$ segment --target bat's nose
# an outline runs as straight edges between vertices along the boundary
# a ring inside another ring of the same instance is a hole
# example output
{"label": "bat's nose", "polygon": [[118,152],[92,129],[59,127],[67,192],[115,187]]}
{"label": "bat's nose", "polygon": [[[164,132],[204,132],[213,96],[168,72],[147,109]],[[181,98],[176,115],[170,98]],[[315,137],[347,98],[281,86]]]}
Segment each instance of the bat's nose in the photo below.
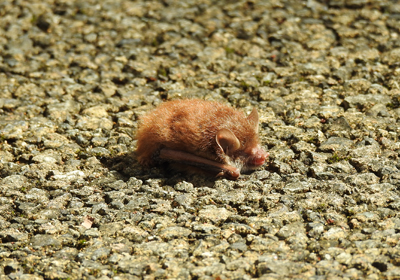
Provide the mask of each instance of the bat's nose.
{"label": "bat's nose", "polygon": [[257,166],[263,165],[265,162],[265,157],[254,157],[256,158],[252,158],[249,162],[250,165]]}
{"label": "bat's nose", "polygon": [[265,158],[256,158],[252,160],[252,165],[254,165],[259,166],[264,164],[265,162]]}
{"label": "bat's nose", "polygon": [[252,151],[253,156],[249,159],[248,163],[251,165],[255,166],[259,166],[264,164],[266,159],[267,158],[269,154],[263,149],[259,147],[258,148],[254,148]]}

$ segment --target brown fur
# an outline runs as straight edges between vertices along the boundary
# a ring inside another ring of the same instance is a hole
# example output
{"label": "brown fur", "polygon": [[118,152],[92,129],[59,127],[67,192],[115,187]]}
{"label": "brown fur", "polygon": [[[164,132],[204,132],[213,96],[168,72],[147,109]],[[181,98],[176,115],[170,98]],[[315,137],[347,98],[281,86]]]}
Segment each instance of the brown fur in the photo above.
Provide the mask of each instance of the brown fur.
{"label": "brown fur", "polygon": [[222,163],[227,163],[227,157],[219,147],[215,139],[218,131],[224,128],[230,130],[237,137],[240,142],[240,149],[229,157],[234,160],[238,156],[251,149],[259,146],[259,142],[257,132],[255,128],[258,124],[255,124],[246,117],[244,113],[221,103],[194,99],[186,99],[167,102],[162,104],[142,118],[137,134],[137,154],[139,162],[146,166],[157,164],[157,153],[163,148],[187,152],[208,159]]}

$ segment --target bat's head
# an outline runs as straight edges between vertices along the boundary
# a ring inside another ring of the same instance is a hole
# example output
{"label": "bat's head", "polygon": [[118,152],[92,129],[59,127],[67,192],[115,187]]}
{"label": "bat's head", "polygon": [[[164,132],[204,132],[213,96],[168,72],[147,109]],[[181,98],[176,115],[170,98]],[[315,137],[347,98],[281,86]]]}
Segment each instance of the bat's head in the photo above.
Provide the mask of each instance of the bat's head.
{"label": "bat's head", "polygon": [[254,108],[252,112],[247,118],[245,125],[249,126],[244,135],[237,135],[229,129],[223,128],[218,131],[216,135],[216,141],[220,153],[224,155],[228,162],[227,163],[237,167],[242,171],[254,169],[264,164],[268,154],[261,146],[259,143],[258,134],[258,123],[259,119],[257,111]]}

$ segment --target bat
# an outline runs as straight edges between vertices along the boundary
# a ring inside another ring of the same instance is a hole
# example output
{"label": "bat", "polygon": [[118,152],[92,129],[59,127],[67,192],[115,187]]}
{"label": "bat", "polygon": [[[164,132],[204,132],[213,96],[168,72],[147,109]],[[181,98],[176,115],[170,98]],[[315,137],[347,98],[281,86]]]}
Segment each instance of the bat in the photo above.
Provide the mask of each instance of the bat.
{"label": "bat", "polygon": [[143,166],[153,166],[163,162],[169,162],[173,168],[194,173],[199,172],[235,180],[244,172],[255,169],[264,164],[268,154],[261,146],[258,138],[259,118],[255,107],[247,118],[244,113],[221,103],[196,99],[188,99],[165,102],[141,118],[136,136],[137,140],[137,147],[136,152],[138,160]]}

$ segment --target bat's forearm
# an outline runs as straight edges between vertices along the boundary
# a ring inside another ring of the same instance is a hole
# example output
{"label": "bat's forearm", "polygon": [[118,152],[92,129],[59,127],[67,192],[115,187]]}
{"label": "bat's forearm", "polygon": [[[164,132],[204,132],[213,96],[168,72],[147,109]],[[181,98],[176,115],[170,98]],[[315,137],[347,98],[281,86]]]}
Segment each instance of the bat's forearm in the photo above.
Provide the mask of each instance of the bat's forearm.
{"label": "bat's forearm", "polygon": [[204,170],[215,173],[219,176],[226,177],[230,179],[237,179],[240,175],[240,170],[236,167],[214,161],[200,157],[196,155],[190,153],[169,149],[165,148],[160,150],[159,158],[164,160],[169,161],[175,162],[181,164],[186,164],[192,166],[197,167]]}

